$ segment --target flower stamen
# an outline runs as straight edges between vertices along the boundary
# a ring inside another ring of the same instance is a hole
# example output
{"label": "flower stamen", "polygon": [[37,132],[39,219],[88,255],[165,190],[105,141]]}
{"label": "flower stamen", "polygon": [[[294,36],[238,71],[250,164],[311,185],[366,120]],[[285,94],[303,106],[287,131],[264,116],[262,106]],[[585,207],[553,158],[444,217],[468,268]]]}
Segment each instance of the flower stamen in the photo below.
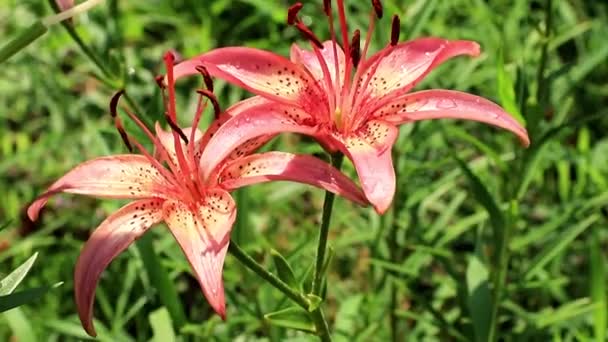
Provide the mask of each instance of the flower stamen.
{"label": "flower stamen", "polygon": [[390,46],[394,46],[398,43],[400,32],[400,20],[399,16],[395,14],[392,19],[391,34]]}

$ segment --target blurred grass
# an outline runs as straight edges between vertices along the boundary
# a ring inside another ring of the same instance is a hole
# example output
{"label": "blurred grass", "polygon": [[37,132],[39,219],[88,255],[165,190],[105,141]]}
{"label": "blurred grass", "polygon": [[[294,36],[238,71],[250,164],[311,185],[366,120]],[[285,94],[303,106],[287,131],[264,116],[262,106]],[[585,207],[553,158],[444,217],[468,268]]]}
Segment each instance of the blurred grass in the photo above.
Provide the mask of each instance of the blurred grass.
{"label": "blurred grass", "polygon": [[[608,92],[607,5],[598,1],[502,1],[462,0],[450,1],[384,1],[385,11],[402,15],[402,40],[426,35],[478,40],[484,51],[478,59],[458,58],[435,70],[418,88],[446,88],[473,92],[520,111],[531,132],[532,146],[524,152],[510,135],[476,123],[437,121],[402,127],[399,141],[394,150],[399,185],[392,211],[382,217],[337,199],[329,240],[335,251],[328,280],[327,311],[336,341],[388,340],[392,331],[411,340],[482,340],[487,333],[488,291],[493,291],[498,243],[490,218],[454,156],[461,158],[503,213],[510,213],[510,200],[517,200],[517,215],[506,220],[510,230],[503,295],[498,298],[498,336],[505,340],[604,341],[606,322],[605,260],[608,243]],[[12,220],[0,233],[0,273],[5,275],[38,251],[38,265],[23,282],[29,289],[65,281],[36,304],[0,316],[0,339],[64,341],[84,338],[72,300],[72,270],[80,248],[93,227],[120,204],[66,195],[51,201],[41,222],[33,224],[24,218],[24,207],[51,182],[78,163],[100,155],[124,151],[106,110],[113,88],[100,80],[101,71],[85,57],[63,28],[56,26],[40,40],[5,63],[0,79],[0,222]],[[284,23],[288,2],[248,0],[110,2],[75,20],[75,28],[94,52],[118,74],[125,74],[128,91],[151,120],[160,115],[160,100],[152,77],[161,71],[161,54],[171,48],[188,57],[217,46],[248,45],[287,54],[291,43],[301,37]],[[304,334],[270,324],[264,315],[291,307],[288,301],[228,256],[224,277],[228,301],[228,320],[223,322],[210,311],[177,245],[163,226],[152,230],[154,246],[185,307],[188,322],[178,331],[172,331],[172,322],[145,270],[138,250],[131,248],[109,266],[98,287],[95,316],[100,339],[116,341],[163,339],[174,334],[181,340],[262,340],[307,339]],[[249,252],[275,272],[271,248],[281,252],[300,281],[314,259],[314,245],[323,192],[296,184],[273,183],[253,187],[239,193],[238,238]],[[7,0],[0,7],[0,36],[4,41],[38,17],[52,12],[45,2]],[[267,147],[315,154],[322,150],[307,138],[286,134]],[[196,78],[179,84],[179,110],[183,124],[194,114]],[[301,12],[318,36],[329,37],[320,1],[314,1]],[[365,1],[348,1],[350,26],[365,29],[370,5]],[[216,81],[223,108],[247,94]],[[375,50],[387,43],[391,27],[386,19],[378,24],[372,46]],[[343,169],[354,174],[348,162]]]}

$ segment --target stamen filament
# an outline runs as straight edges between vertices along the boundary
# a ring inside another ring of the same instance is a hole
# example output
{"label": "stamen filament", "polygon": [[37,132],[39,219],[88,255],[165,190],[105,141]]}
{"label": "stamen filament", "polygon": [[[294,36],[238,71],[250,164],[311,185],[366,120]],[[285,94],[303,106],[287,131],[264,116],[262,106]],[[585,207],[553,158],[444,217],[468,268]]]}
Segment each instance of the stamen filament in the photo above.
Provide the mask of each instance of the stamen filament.
{"label": "stamen filament", "polygon": [[159,171],[164,174],[167,179],[173,179],[178,186],[183,187],[186,185],[177,178],[172,175],[177,173],[180,169],[173,162],[170,158],[168,152],[160,141],[148,128],[145,124],[126,107],[121,107],[130,118],[147,136],[151,141],[160,154],[161,160],[165,161],[170,168],[171,172],[167,171],[159,162],[158,165],[160,166]]}
{"label": "stamen filament", "polygon": [[[337,50],[338,46],[337,45],[335,32],[333,15],[331,9],[331,0],[326,0],[327,4],[328,3],[326,11],[328,17],[330,32],[332,43],[334,63],[334,72],[335,74],[334,81],[335,99],[333,107],[330,104],[330,108],[335,108],[341,101],[341,91],[336,91],[341,89],[340,84],[341,80],[340,75],[339,63]],[[332,112],[336,110],[334,109]]]}
{"label": "stamen filament", "polygon": [[[168,115],[172,120],[173,122],[177,122],[176,113],[175,88],[173,69],[174,61],[174,57],[171,52],[167,52],[164,58],[167,71],[168,93],[169,91]],[[182,148],[179,134],[174,130],[172,130],[174,139],[174,146],[177,158],[180,168],[187,179],[185,183],[192,183],[191,177],[186,177],[192,174],[191,173]],[[197,187],[193,184],[192,184],[195,188]]]}

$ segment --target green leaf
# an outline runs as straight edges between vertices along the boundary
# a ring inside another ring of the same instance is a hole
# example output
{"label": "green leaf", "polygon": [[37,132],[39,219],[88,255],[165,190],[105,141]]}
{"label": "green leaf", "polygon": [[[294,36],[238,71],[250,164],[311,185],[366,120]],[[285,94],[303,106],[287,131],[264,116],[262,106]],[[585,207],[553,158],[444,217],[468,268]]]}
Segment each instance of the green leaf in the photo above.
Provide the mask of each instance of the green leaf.
{"label": "green leaf", "polygon": [[23,312],[20,308],[15,308],[2,314],[10,327],[12,333],[15,340],[21,342],[34,342],[39,341],[34,333],[34,330],[31,323],[29,319]]}
{"label": "green leaf", "polygon": [[178,329],[186,323],[186,318],[184,309],[174,284],[165,268],[161,263],[160,259],[153,247],[152,238],[151,234],[145,234],[137,241],[136,245],[141,255],[142,262],[150,280],[158,292],[161,300],[171,315],[172,320]]}
{"label": "green leaf", "polygon": [[322,298],[316,295],[312,294],[307,294],[306,297],[307,298],[309,302],[308,311],[311,312],[315,310],[319,307],[323,300]]}
{"label": "green leaf", "polygon": [[301,287],[297,281],[294,273],[288,262],[279,252],[274,249],[271,249],[271,255],[276,268],[277,269],[278,277],[288,285],[294,289],[298,289],[301,290]]}
{"label": "green leaf", "polygon": [[345,336],[353,336],[356,328],[356,322],[360,315],[361,309],[362,311],[361,305],[363,301],[363,295],[358,294],[349,297],[341,301],[339,309],[336,315],[334,326],[335,332],[341,334]]}
{"label": "green leaf", "polygon": [[533,276],[561,252],[567,248],[573,240],[595,222],[600,218],[597,214],[593,214],[584,220],[573,226],[568,229],[551,241],[544,250],[543,249],[532,262],[529,268],[524,274],[524,279],[528,280]]}
{"label": "green leaf", "polygon": [[590,289],[592,302],[596,305],[593,314],[595,340],[599,342],[606,340],[607,323],[608,315],[608,305],[606,293],[606,276],[605,265],[606,261],[602,250],[600,240],[598,236],[598,229],[596,229],[590,241]]}
{"label": "green leaf", "polygon": [[474,197],[486,210],[488,212],[493,231],[493,236],[496,243],[496,250],[499,250],[503,242],[501,233],[504,229],[505,223],[505,218],[503,213],[499,207],[497,202],[476,174],[475,175],[464,161],[457,157],[454,157],[468,180]]}
{"label": "green leaf", "polygon": [[313,333],[315,332],[315,326],[309,315],[306,311],[299,307],[293,307],[288,308],[264,315],[264,319],[269,323],[276,326],[282,327]]}
{"label": "green leaf", "polygon": [[504,58],[502,48],[497,54],[497,83],[498,93],[501,104],[505,109],[509,113],[518,121],[525,126],[526,122],[519,110],[518,102],[515,95],[514,87],[514,83],[511,77],[504,67]]}
{"label": "green leaf", "polygon": [[39,287],[17,292],[9,295],[0,296],[0,313],[28,303],[33,301],[41,297],[47,292],[52,289],[61,285],[63,283],[59,283],[52,286],[47,286]]}
{"label": "green leaf", "polygon": [[36,21],[36,22],[20,33],[15,37],[7,43],[0,48],[0,65],[9,58],[18,52],[25,48],[48,31],[48,28],[40,21]]}
{"label": "green leaf", "polygon": [[562,322],[566,322],[574,318],[585,315],[594,309],[594,306],[588,298],[581,298],[562,305],[557,308],[544,310],[535,315],[534,323],[536,324],[538,328],[545,328]]}
{"label": "green leaf", "polygon": [[21,282],[27,274],[33,265],[37,257],[38,253],[36,252],[21,265],[7,276],[4,279],[0,280],[0,296],[5,296],[13,292],[13,291]]}
{"label": "green leaf", "polygon": [[7,220],[7,221],[0,223],[0,230],[4,229],[9,226],[12,222],[11,220]]}
{"label": "green leaf", "polygon": [[466,273],[466,278],[468,293],[467,303],[473,324],[475,335],[475,341],[487,341],[489,332],[491,315],[492,301],[491,295],[488,283],[489,275],[487,268],[482,262],[479,255],[473,255],[469,260]]}
{"label": "green leaf", "polygon": [[150,324],[152,328],[153,332],[153,336],[152,341],[157,342],[168,342],[175,341],[176,339],[172,324],[171,318],[168,311],[165,306],[150,313],[149,318]]}

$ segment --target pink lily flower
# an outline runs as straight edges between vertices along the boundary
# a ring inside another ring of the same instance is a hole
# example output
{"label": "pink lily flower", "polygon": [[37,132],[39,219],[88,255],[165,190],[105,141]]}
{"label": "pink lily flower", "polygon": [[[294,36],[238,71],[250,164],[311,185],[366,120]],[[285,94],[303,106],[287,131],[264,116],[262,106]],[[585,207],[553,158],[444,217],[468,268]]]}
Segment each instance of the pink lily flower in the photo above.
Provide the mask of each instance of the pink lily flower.
{"label": "pink lily flower", "polygon": [[390,150],[398,135],[398,125],[429,119],[452,118],[479,121],[511,131],[527,146],[530,140],[525,129],[498,105],[483,98],[462,92],[438,89],[410,92],[429,72],[450,58],[461,55],[476,56],[480,54],[480,46],[474,41],[425,38],[399,43],[399,17],[393,16],[391,39],[387,46],[368,58],[367,53],[376,19],[382,17],[382,6],[380,0],[374,0],[364,47],[360,50],[360,30],[355,30],[350,43],[344,4],[344,0],[337,0],[337,10],[341,35],[341,48],[336,35],[331,0],[324,0],[324,9],[329,22],[331,40],[322,43],[297,16],[302,4],[298,3],[289,9],[288,23],[295,26],[311,44],[311,50],[305,50],[294,44],[291,49],[290,59],[262,50],[244,47],[224,47],[195,57],[175,66],[175,79],[195,73],[196,66],[204,65],[212,75],[223,79],[256,94],[257,106],[252,106],[226,122],[209,143],[203,157],[210,162],[203,169],[204,174],[210,173],[215,164],[224,157],[220,150],[262,134],[272,134],[280,132],[296,132],[311,135],[330,153],[341,151],[353,162],[366,196],[380,214],[385,212],[392,202],[396,185]]}
{"label": "pink lily flower", "polygon": [[212,85],[209,78],[204,79],[208,89],[200,90],[201,96],[192,127],[182,129],[176,125],[175,94],[172,71],[173,55],[169,53],[165,56],[168,72],[168,100],[166,117],[173,131],[165,132],[157,122],[155,135],[134,115],[126,109],[128,115],[152,141],[156,152],[152,155],[135,140],[128,137],[115,113],[119,94],[112,99],[111,108],[118,129],[128,147],[135,146],[142,154],[127,154],[99,157],[78,165],[50,186],[47,191],[35,200],[28,209],[28,215],[33,221],[38,218],[40,211],[52,195],[63,192],[106,198],[130,199],[134,200],[109,216],[93,233],[84,246],[76,264],[74,277],[75,297],[80,319],[88,334],[96,336],[92,320],[95,288],[102,272],[113,259],[155,224],[165,222],[187,258],[210,306],[224,319],[225,315],[225,301],[222,277],[222,270],[236,213],[235,204],[229,192],[243,186],[275,180],[287,180],[309,184],[341,195],[361,204],[367,203],[364,194],[352,181],[330,165],[314,157],[278,152],[250,154],[271,137],[263,136],[248,141],[230,151],[221,151],[225,158],[207,175],[203,176],[199,169],[207,162],[201,158],[211,137],[216,133],[221,124],[250,106],[254,102],[244,101],[229,109],[216,120],[204,134],[196,128],[206,103],[203,96],[208,98],[219,116],[217,101],[209,89]]}

